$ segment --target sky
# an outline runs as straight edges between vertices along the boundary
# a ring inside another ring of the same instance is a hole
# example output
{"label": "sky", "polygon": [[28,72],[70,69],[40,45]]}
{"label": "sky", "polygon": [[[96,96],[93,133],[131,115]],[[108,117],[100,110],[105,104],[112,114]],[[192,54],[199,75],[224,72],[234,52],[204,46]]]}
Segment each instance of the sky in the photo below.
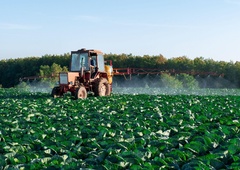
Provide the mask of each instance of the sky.
{"label": "sky", "polygon": [[97,49],[106,53],[121,54],[123,53],[141,56],[146,55],[162,55],[167,59],[175,57],[185,56],[191,59],[198,57],[220,61],[235,62],[240,60],[240,0],[0,0],[0,60],[13,58],[40,57],[47,54],[56,55],[67,53],[83,48],[90,49]]}

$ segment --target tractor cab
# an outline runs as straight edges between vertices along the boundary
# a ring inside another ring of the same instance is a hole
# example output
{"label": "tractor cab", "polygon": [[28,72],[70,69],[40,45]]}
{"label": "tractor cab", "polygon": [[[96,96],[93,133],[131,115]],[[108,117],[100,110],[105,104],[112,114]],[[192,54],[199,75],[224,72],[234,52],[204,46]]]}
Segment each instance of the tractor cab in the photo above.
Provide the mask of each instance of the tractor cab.
{"label": "tractor cab", "polygon": [[80,50],[71,52],[71,56],[70,71],[73,72],[80,72],[82,77],[85,73],[86,72],[90,72],[91,74],[90,78],[94,78],[94,77],[98,71],[101,72],[105,72],[104,58],[102,52],[97,50],[88,50],[82,49]]}
{"label": "tractor cab", "polygon": [[70,63],[69,72],[61,72],[59,75],[59,87],[54,87],[52,93],[53,97],[61,96],[65,93],[69,91],[77,98],[86,98],[88,92],[94,93],[95,96],[103,96],[110,95],[112,89],[111,84],[112,86],[112,75],[113,77],[112,68],[112,63],[105,64],[104,57],[102,52],[98,50],[90,50],[83,49],[71,52],[71,59]]}

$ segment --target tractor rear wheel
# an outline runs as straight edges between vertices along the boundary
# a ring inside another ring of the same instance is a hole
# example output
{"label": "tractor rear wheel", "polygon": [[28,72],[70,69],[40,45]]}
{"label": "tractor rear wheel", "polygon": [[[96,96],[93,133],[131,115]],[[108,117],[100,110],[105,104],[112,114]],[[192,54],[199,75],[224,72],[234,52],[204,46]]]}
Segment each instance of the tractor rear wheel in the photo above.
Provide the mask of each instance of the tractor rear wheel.
{"label": "tractor rear wheel", "polygon": [[80,86],[80,88],[77,88],[75,94],[75,99],[86,99],[87,97],[87,92],[85,87],[84,86]]}
{"label": "tractor rear wheel", "polygon": [[52,89],[51,96],[54,98],[61,97],[62,96],[60,92],[60,88],[59,87],[55,87]]}
{"label": "tractor rear wheel", "polygon": [[94,92],[95,96],[109,96],[110,94],[110,86],[107,79],[105,78],[101,78],[97,80],[96,83]]}

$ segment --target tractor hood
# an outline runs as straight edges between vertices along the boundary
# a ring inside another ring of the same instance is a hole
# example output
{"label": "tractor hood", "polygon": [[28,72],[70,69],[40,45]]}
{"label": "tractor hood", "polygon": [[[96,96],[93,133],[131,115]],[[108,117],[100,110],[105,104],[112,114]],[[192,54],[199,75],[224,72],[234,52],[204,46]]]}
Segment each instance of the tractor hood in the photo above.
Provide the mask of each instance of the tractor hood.
{"label": "tractor hood", "polygon": [[75,72],[60,72],[59,81],[60,85],[73,85],[76,79],[76,77],[79,77],[79,73]]}

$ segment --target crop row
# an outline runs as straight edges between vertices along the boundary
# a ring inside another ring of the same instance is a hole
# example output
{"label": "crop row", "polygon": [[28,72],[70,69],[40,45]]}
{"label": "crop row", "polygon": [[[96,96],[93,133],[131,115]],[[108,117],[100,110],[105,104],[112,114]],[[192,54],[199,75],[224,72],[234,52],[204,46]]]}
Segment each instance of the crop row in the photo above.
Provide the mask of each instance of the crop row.
{"label": "crop row", "polygon": [[60,169],[92,168],[97,169],[189,169],[193,168],[208,169],[237,169],[240,165],[240,97],[230,95],[222,96],[172,95],[122,95],[114,94],[109,97],[90,97],[85,100],[73,100],[69,95],[62,98],[53,99],[46,93],[30,93],[17,91],[13,89],[6,90],[0,89],[0,169],[8,168],[37,169],[43,169],[49,167]]}

